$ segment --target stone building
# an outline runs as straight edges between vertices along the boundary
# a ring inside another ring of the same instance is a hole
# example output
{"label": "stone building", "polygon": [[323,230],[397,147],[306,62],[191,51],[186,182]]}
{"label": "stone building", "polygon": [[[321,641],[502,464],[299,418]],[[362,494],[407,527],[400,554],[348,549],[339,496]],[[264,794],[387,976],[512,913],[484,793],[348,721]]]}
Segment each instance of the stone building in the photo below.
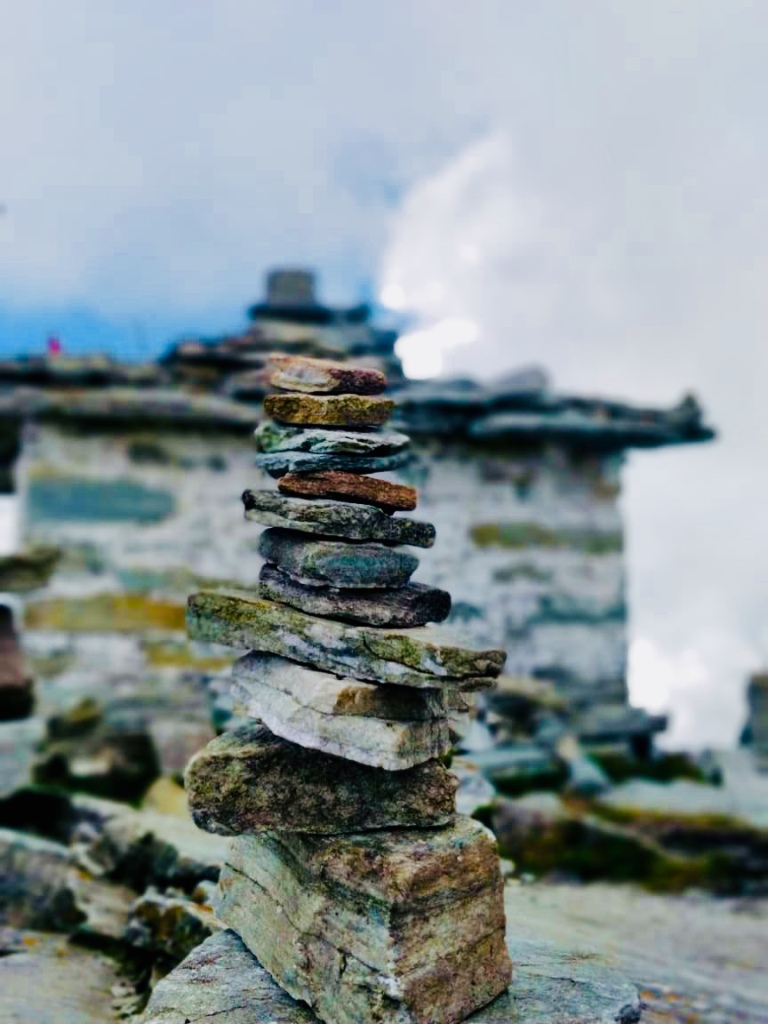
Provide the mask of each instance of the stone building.
{"label": "stone building", "polygon": [[[582,737],[597,743],[630,738],[641,747],[665,722],[628,707],[626,681],[627,619],[622,519],[618,503],[622,468],[629,450],[705,441],[714,436],[691,397],[668,411],[558,394],[540,369],[515,374],[486,386],[469,381],[405,382],[395,352],[396,334],[373,326],[368,307],[333,310],[317,302],[312,274],[294,270],[269,275],[267,300],[249,309],[250,325],[242,332],[215,339],[186,339],[171,347],[156,365],[126,366],[101,359],[27,358],[0,363],[0,485],[18,492],[26,548],[57,548],[59,561],[47,583],[24,600],[24,645],[39,681],[39,701],[48,713],[65,713],[76,702],[87,719],[89,699],[108,712],[95,733],[116,730],[142,744],[151,730],[171,772],[185,760],[184,722],[191,750],[199,747],[208,704],[199,682],[219,667],[215,655],[190,648],[183,637],[183,605],[189,591],[217,580],[253,584],[253,560],[240,557],[257,542],[257,530],[232,511],[243,488],[259,486],[251,435],[264,391],[266,355],[276,349],[320,356],[347,357],[386,370],[398,405],[397,420],[414,439],[416,459],[399,474],[422,489],[420,511],[438,527],[441,544],[422,555],[418,578],[454,592],[454,618],[477,642],[507,647],[509,673],[550,680],[567,700]],[[85,760],[82,771],[98,771]]]}

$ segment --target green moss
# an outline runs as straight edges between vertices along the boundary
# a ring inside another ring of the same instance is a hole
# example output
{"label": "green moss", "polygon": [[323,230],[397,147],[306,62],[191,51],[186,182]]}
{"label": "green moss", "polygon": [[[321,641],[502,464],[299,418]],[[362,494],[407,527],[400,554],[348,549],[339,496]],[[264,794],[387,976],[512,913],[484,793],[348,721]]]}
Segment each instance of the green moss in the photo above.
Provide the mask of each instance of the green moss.
{"label": "green moss", "polygon": [[595,752],[590,754],[614,784],[619,784],[637,777],[659,782],[669,782],[679,779],[687,779],[695,782],[706,783],[710,781],[699,766],[686,753],[658,753],[652,758],[637,758],[618,752]]}
{"label": "green moss", "polygon": [[185,607],[175,602],[151,599],[142,594],[128,593],[113,593],[84,598],[58,598],[27,604],[24,616],[24,627],[30,630],[46,630],[68,632],[95,632],[140,633],[155,630],[183,632],[185,625]]}
{"label": "green moss", "polygon": [[470,535],[473,542],[480,548],[495,547],[515,549],[523,549],[531,547],[558,548],[573,548],[586,554],[599,555],[621,552],[623,548],[623,536],[620,531],[600,532],[585,530],[554,530],[534,522],[518,522],[520,523],[478,524],[471,528]]}
{"label": "green moss", "polygon": [[154,642],[146,641],[141,645],[149,666],[163,668],[187,668],[203,672],[216,672],[227,668],[232,662],[232,656],[202,655],[195,651],[191,645]]}

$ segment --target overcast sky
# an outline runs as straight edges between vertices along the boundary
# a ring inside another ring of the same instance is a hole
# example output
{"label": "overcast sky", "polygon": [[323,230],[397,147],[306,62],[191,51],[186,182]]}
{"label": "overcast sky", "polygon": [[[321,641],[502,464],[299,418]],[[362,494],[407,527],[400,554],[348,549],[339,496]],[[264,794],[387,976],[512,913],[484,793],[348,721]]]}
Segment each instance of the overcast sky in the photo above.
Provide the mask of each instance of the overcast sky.
{"label": "overcast sky", "polygon": [[665,404],[694,389],[722,436],[717,445],[630,456],[626,477],[632,628],[632,686],[637,699],[675,712],[674,741],[731,742],[742,723],[745,674],[768,663],[768,544],[765,527],[768,364],[768,140],[766,133],[768,4],[735,0],[416,0],[379,4],[348,0],[0,0],[0,351],[28,350],[56,331],[68,349],[97,346],[132,355],[153,353],[174,333],[236,327],[268,264],[287,262],[317,265],[327,299],[344,303],[373,293],[413,313],[427,333],[404,350],[414,370],[491,374],[536,361],[548,366],[558,387]]}

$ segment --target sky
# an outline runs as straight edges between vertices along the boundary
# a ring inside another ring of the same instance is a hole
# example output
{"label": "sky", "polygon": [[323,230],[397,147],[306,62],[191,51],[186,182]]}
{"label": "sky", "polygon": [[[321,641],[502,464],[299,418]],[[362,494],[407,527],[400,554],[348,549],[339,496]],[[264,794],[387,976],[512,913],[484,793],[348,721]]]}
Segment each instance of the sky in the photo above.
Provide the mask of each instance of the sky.
{"label": "sky", "polygon": [[412,320],[400,350],[411,372],[490,376],[527,364],[545,365],[558,388],[667,405],[694,390],[721,436],[715,445],[630,454],[625,475],[631,626],[631,688],[636,701],[674,713],[669,743],[732,743],[743,721],[745,676],[768,662],[768,545],[763,510],[767,507],[768,265],[767,5],[739,0],[473,0],[389,0],[388,4],[299,0],[0,0],[0,354],[39,350],[54,333],[69,352],[100,348],[128,358],[148,358],[178,335],[214,333],[241,325],[244,307],[261,294],[264,269],[282,263],[317,266],[325,299],[342,304],[372,297]]}

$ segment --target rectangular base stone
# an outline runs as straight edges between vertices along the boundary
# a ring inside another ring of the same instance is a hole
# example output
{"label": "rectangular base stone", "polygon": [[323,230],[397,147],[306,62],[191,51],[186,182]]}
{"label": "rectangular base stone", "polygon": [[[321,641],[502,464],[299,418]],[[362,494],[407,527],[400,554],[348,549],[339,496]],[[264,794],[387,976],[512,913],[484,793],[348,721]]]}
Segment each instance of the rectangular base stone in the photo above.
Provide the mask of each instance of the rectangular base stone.
{"label": "rectangular base stone", "polygon": [[275,734],[294,743],[363,764],[395,772],[446,754],[451,746],[446,709],[440,691],[372,684],[314,670],[283,658],[252,652],[233,666],[231,692],[239,714],[260,720]]}
{"label": "rectangular base stone", "polygon": [[221,876],[217,907],[218,917],[237,932],[278,983],[295,998],[306,1001],[323,1021],[341,1024],[456,1024],[503,992],[510,982],[511,966],[506,946],[502,883],[493,835],[471,818],[458,818],[452,827],[428,832],[396,830],[328,838],[292,835],[241,837],[233,841]]}
{"label": "rectangular base stone", "polygon": [[360,764],[291,743],[273,734],[261,723],[248,723],[213,740],[188,763],[185,779],[189,807],[196,824],[206,831],[231,836],[269,831],[332,834],[394,827],[429,828],[443,825],[453,820],[457,779],[438,761],[432,760],[401,771],[391,771]]}

